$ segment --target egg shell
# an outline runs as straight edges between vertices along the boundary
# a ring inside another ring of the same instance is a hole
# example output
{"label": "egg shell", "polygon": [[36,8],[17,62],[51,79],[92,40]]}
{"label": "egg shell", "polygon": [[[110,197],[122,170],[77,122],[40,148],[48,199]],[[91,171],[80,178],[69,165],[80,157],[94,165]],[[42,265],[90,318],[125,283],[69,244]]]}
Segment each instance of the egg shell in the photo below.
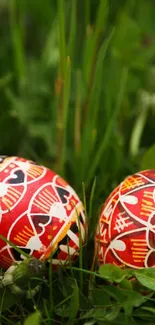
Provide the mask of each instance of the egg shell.
{"label": "egg shell", "polygon": [[[49,169],[43,166],[39,166],[34,162],[24,158],[0,156],[0,234],[9,241],[14,244],[24,252],[41,260],[48,260],[52,256],[53,270],[59,265],[65,264],[68,259],[68,252],[71,260],[74,260],[78,253],[81,237],[83,245],[85,239],[86,223],[83,206],[79,198],[73,189],[66,181]],[[0,238],[0,267],[7,269],[13,262],[17,262],[25,258],[25,257],[9,244]]]}
{"label": "egg shell", "polygon": [[155,267],[155,170],[145,170],[129,176],[119,185],[115,188],[106,201],[101,211],[95,237],[95,254],[96,254],[99,266],[103,264],[109,263],[123,267],[127,267],[137,269],[151,267]]}

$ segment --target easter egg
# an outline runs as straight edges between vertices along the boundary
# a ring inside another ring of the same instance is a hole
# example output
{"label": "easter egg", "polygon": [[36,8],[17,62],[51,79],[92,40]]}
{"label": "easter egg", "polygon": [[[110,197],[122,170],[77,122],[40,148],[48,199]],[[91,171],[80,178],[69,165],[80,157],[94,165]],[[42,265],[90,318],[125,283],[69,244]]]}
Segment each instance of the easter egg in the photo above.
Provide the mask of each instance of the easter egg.
{"label": "easter egg", "polygon": [[19,157],[12,157],[0,156],[0,248],[0,267],[6,269],[14,262],[22,261],[25,257],[24,253],[34,257],[40,260],[48,260],[52,258],[53,269],[60,265],[65,264],[67,260],[74,260],[79,250],[80,245],[84,243],[86,230],[86,222],[83,205],[75,192],[69,184],[58,175],[46,167],[37,165],[35,162]]}
{"label": "easter egg", "polygon": [[123,267],[127,267],[136,269],[152,267],[155,267],[155,170],[144,170],[136,173],[128,177],[118,186],[112,192],[104,204],[100,214],[95,237],[95,244],[96,254],[99,266],[108,263]]}

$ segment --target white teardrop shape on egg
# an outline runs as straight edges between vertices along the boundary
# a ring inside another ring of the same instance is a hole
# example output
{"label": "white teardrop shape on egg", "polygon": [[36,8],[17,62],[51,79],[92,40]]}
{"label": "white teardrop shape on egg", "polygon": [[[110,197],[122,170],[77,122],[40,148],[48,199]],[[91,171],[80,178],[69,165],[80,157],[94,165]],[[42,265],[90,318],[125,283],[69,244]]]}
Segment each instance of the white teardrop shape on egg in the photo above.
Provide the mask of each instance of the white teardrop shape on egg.
{"label": "white teardrop shape on egg", "polygon": [[126,245],[123,241],[119,240],[115,240],[115,238],[110,244],[110,248],[112,248],[119,251],[125,251],[126,247]]}
{"label": "white teardrop shape on egg", "polygon": [[66,211],[62,203],[60,202],[54,202],[51,207],[50,210],[50,215],[51,217],[55,217],[61,220],[67,221],[65,220],[67,220],[67,216]]}
{"label": "white teardrop shape on egg", "polygon": [[16,162],[21,169],[26,172],[29,170],[30,166],[30,162],[29,161],[25,162],[19,161],[17,162]]}
{"label": "white teardrop shape on egg", "polygon": [[134,205],[138,203],[138,198],[132,195],[123,195],[125,196],[121,196],[121,198],[120,198],[122,202]]}
{"label": "white teardrop shape on egg", "polygon": [[41,249],[43,245],[38,236],[36,235],[34,236],[32,236],[28,241],[25,247],[28,249],[30,249],[32,251],[37,250],[41,250]]}
{"label": "white teardrop shape on egg", "polygon": [[3,183],[0,182],[0,197],[2,197],[6,195],[7,194],[7,190],[8,186],[7,184]]}
{"label": "white teardrop shape on egg", "polygon": [[16,174],[11,174],[11,176],[14,180],[15,179],[18,177]]}

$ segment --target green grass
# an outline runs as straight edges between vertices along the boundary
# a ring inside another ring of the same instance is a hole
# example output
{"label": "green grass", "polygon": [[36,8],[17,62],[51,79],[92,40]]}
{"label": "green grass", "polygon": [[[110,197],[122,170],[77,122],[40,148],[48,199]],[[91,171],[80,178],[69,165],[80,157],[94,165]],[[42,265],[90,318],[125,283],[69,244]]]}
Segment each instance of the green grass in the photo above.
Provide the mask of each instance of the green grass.
{"label": "green grass", "polygon": [[[126,306],[122,305],[124,297],[117,286],[103,286],[99,275],[90,272],[93,255],[93,237],[100,208],[108,194],[127,175],[143,168],[155,167],[154,133],[155,129],[154,119],[155,115],[154,91],[155,87],[155,8],[152,0],[97,0],[43,0],[16,0],[8,1],[0,0],[0,38],[1,42],[0,61],[0,95],[1,109],[0,128],[1,132],[0,143],[0,153],[6,155],[17,155],[29,158],[47,166],[63,176],[72,185],[83,201],[87,211],[89,226],[89,234],[87,244],[81,251],[79,260],[71,269],[49,274],[49,281],[45,281],[41,292],[33,300],[17,301],[12,307],[3,295],[0,324],[37,324],[81,324],[85,325],[102,324],[153,324],[155,319],[153,303],[150,298],[146,301],[142,301],[142,296],[137,296],[138,303],[134,301],[132,307],[128,298]],[[130,285],[127,279],[122,285]],[[132,288],[132,293],[136,295]]]}

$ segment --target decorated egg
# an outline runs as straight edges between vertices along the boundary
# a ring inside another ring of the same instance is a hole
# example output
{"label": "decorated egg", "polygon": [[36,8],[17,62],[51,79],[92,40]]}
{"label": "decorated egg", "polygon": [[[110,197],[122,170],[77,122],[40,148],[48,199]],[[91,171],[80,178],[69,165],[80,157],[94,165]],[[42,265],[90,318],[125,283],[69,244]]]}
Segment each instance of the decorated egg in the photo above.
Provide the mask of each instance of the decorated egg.
{"label": "decorated egg", "polygon": [[126,267],[138,269],[146,267],[155,267],[155,170],[146,170],[137,173],[126,178],[120,185],[115,188],[106,201],[101,211],[95,237],[95,246],[97,258],[99,265],[110,263],[121,267],[126,266]]}
{"label": "decorated egg", "polygon": [[[70,260],[74,260],[78,253],[81,242],[84,243],[86,228],[86,223],[83,206],[78,196],[72,188],[66,181],[49,169],[43,166],[38,165],[32,161],[17,157],[12,157],[0,156],[0,248],[0,266],[6,269],[14,262],[23,260],[25,255],[21,254],[24,252],[40,260],[47,260],[52,257],[53,268],[56,268],[56,266],[65,264],[68,259],[69,254]],[[16,245],[12,247],[11,243]],[[18,248],[22,249],[21,253]],[[3,237],[7,240],[6,242]]]}

